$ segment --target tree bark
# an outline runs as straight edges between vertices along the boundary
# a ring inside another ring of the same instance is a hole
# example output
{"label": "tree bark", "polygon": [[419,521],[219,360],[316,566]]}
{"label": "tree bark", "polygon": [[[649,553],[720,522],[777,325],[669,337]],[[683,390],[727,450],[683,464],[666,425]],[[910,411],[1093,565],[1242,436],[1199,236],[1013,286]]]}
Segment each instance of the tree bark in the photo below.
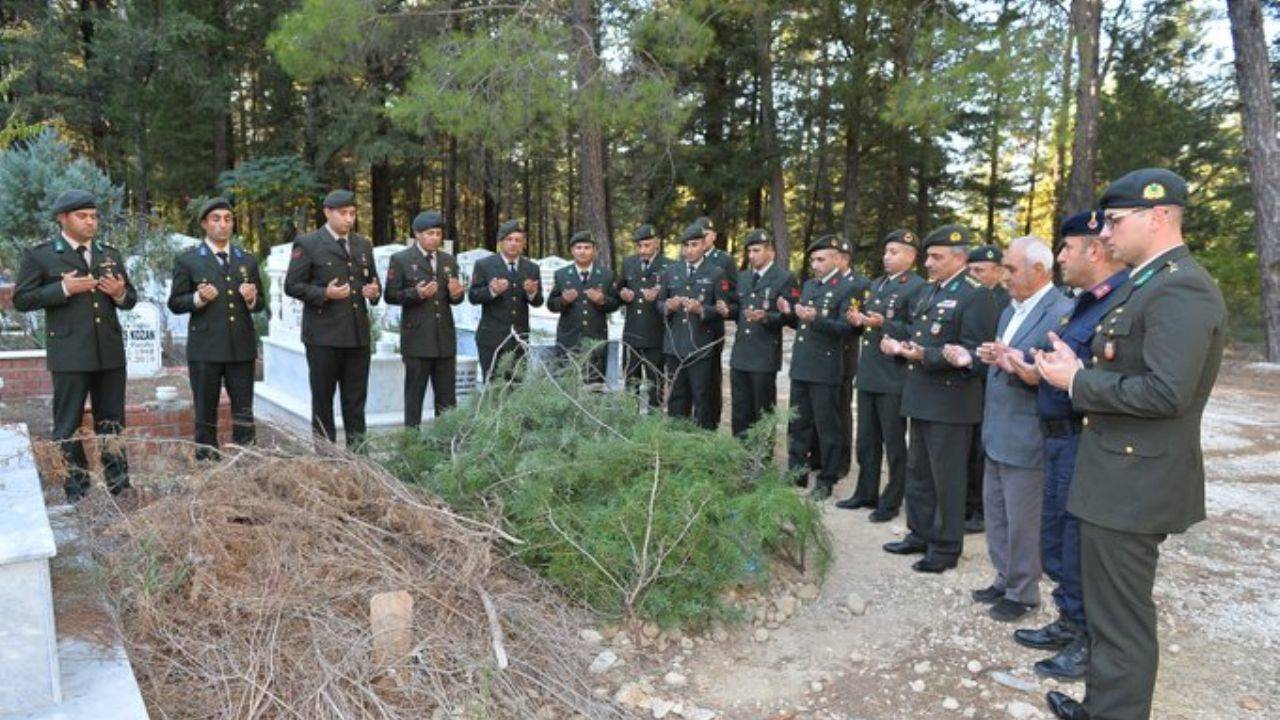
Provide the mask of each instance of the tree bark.
{"label": "tree bark", "polygon": [[1280,143],[1277,139],[1277,121],[1270,72],[1270,62],[1260,0],[1227,0],[1235,58],[1236,79],[1241,101],[1242,122],[1254,205],[1267,360],[1280,363]]}
{"label": "tree bark", "polygon": [[612,267],[612,254],[609,240],[604,163],[604,138],[599,106],[603,102],[600,59],[596,49],[598,22],[594,0],[573,0],[573,44],[576,54],[576,76],[580,113],[580,189],[584,226],[596,240],[598,249],[597,262],[604,267]]}
{"label": "tree bark", "polygon": [[372,217],[372,239],[375,246],[389,244],[392,240],[392,174],[389,160],[383,159],[371,164],[370,172]]}
{"label": "tree bark", "polygon": [[1054,194],[1054,218],[1061,218],[1065,216],[1067,179],[1068,173],[1068,154],[1067,147],[1070,134],[1070,117],[1072,88],[1074,35],[1068,26],[1063,42],[1062,67],[1059,101],[1055,116],[1054,140],[1056,160]]}
{"label": "tree bark", "polygon": [[766,0],[756,0],[754,12],[756,50],[760,87],[761,139],[770,177],[769,200],[770,233],[773,239],[777,260],[783,267],[789,269],[790,248],[785,207],[785,181],[781,155],[779,151],[774,106],[772,73],[773,67],[771,51],[772,31],[771,14]]}
{"label": "tree bark", "polygon": [[1091,209],[1095,203],[1095,172],[1100,109],[1099,80],[1099,43],[1101,24],[1101,0],[1071,0],[1071,25],[1077,47],[1078,71],[1076,89],[1076,118],[1071,167],[1067,188],[1066,215]]}

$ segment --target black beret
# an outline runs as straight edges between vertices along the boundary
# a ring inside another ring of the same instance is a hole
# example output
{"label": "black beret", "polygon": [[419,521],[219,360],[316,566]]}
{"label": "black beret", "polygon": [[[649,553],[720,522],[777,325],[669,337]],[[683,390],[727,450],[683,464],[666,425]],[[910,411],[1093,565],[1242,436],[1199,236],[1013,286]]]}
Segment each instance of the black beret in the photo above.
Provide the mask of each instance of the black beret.
{"label": "black beret", "polygon": [[60,194],[56,199],[51,209],[51,213],[53,216],[88,208],[96,208],[96,202],[94,197],[90,192],[83,190],[69,190]]}
{"label": "black beret", "polygon": [[1061,224],[1059,233],[1060,237],[1076,236],[1095,237],[1101,234],[1104,223],[1103,213],[1099,210],[1092,210],[1078,213],[1067,218]]}
{"label": "black beret", "polygon": [[686,227],[681,234],[680,239],[681,244],[689,242],[693,240],[700,240],[704,238],[705,232],[703,225],[696,221]]}
{"label": "black beret", "polygon": [[1104,192],[1099,203],[1101,209],[1148,208],[1163,205],[1185,206],[1187,195],[1186,181],[1175,173],[1164,168],[1148,168],[1130,172],[1112,183]]}
{"label": "black beret", "polygon": [[970,237],[969,230],[964,226],[957,224],[948,224],[935,229],[926,236],[923,243],[923,248],[927,249],[934,246],[968,246]]}
{"label": "black beret", "polygon": [[657,237],[656,231],[653,225],[647,223],[641,225],[634,230],[632,236],[632,242],[638,242],[648,239]]}
{"label": "black beret", "polygon": [[330,209],[335,209],[350,206],[354,206],[356,203],[354,192],[344,189],[335,189],[327,194],[323,202],[324,207]]}
{"label": "black beret", "polygon": [[233,209],[231,204],[225,197],[214,197],[205,201],[199,208],[196,221],[201,222],[206,218],[208,214],[217,209],[225,209],[230,211]]}
{"label": "black beret", "polygon": [[420,213],[413,219],[412,226],[412,231],[416,233],[431,229],[442,228],[444,224],[443,216],[440,212],[433,210],[428,210]]}
{"label": "black beret", "polygon": [[972,249],[969,254],[968,259],[969,262],[991,262],[998,263],[1002,262],[1003,256],[1002,250],[998,246],[992,245],[983,245]]}
{"label": "black beret", "polygon": [[582,243],[588,243],[594,246],[597,244],[590,231],[584,230],[576,232],[571,236],[570,243],[570,247]]}
{"label": "black beret", "polygon": [[917,235],[910,230],[902,229],[897,229],[887,234],[881,241],[882,246],[894,242],[904,244],[914,248],[919,248],[919,239]]}
{"label": "black beret", "polygon": [[748,233],[744,242],[744,247],[749,247],[755,245],[768,245],[772,246],[771,238],[765,230],[761,229],[752,229]]}
{"label": "black beret", "polygon": [[715,230],[712,219],[707,216],[701,216],[695,220],[695,224],[699,225],[704,231],[709,230],[713,231]]}
{"label": "black beret", "polygon": [[820,236],[809,245],[806,252],[811,253],[818,250],[829,249],[833,249],[842,252],[850,252],[848,245],[838,234],[828,234]]}
{"label": "black beret", "polygon": [[519,219],[513,219],[505,222],[500,225],[497,231],[496,240],[500,242],[509,235],[516,232],[524,233],[524,229]]}

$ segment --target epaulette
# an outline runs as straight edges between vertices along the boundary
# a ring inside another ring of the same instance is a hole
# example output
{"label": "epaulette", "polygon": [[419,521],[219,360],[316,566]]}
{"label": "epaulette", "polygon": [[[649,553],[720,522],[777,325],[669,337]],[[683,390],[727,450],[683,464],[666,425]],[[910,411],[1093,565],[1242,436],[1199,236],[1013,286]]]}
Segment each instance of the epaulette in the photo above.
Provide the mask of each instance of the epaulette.
{"label": "epaulette", "polygon": [[975,288],[979,287],[983,284],[971,275],[966,275],[964,279],[970,286]]}

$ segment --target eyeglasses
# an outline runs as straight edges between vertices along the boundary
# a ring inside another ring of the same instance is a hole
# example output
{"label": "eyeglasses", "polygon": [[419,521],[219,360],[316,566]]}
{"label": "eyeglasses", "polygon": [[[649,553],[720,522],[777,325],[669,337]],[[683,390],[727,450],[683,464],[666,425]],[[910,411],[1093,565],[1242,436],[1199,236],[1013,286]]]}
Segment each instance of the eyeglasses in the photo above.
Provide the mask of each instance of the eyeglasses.
{"label": "eyeglasses", "polygon": [[1104,220],[1107,226],[1111,228],[1115,228],[1121,220],[1127,217],[1145,212],[1152,208],[1133,208],[1126,210],[1117,210],[1104,212]]}

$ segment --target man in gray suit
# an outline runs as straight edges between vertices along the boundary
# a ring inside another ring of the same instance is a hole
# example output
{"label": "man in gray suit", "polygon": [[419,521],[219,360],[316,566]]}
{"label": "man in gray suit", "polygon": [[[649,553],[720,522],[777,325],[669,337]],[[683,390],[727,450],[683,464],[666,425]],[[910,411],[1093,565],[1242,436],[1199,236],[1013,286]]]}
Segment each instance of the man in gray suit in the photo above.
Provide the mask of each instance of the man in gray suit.
{"label": "man in gray suit", "polygon": [[996,576],[990,586],[974,593],[974,601],[991,603],[990,616],[999,621],[1012,622],[1033,611],[1040,604],[1039,583],[1041,568],[1039,540],[1044,480],[1044,438],[1037,414],[1037,388],[995,363],[997,356],[1011,347],[1020,353],[1043,344],[1073,304],[1052,286],[1054,256],[1050,247],[1037,237],[1027,236],[1016,239],[1002,258],[1012,302],[1001,312],[995,341],[982,344],[977,351],[979,359],[990,365],[986,384],[982,434],[984,457],[983,500],[989,554]]}

